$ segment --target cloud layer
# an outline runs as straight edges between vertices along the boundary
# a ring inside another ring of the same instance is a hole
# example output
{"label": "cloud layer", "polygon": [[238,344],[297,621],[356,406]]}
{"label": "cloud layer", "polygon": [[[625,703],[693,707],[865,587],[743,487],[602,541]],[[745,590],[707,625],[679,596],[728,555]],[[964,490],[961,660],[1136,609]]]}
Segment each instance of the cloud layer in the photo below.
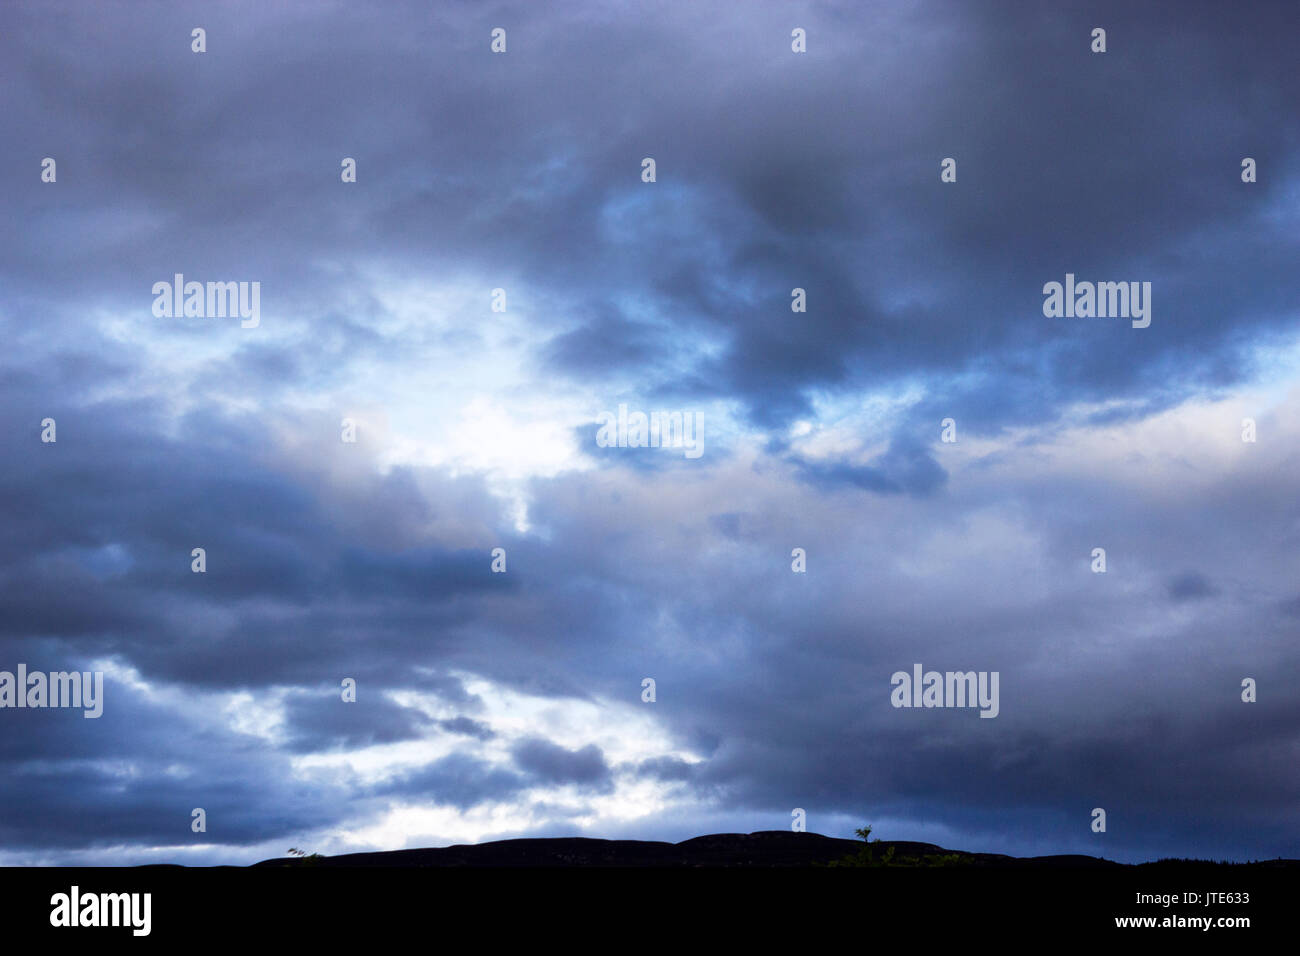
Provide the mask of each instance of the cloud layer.
{"label": "cloud layer", "polygon": [[[552,833],[680,839],[716,830],[782,829],[804,807],[810,829],[843,837],[870,820],[879,835],[991,852],[1246,858],[1300,855],[1294,808],[1300,795],[1300,512],[1299,135],[1291,5],[1061,4],[874,4],[183,4],[9,5],[0,15],[0,205],[11,228],[0,241],[1,669],[106,671],[104,717],[57,710],[0,710],[0,863],[250,862],[297,845],[328,853]],[[890,674],[925,668],[1001,672],[1001,713],[891,707]],[[1070,273],[1087,280],[1152,282],[1152,323],[1044,317],[1042,286]],[[262,322],[152,316],[152,284],[174,276],[261,282]],[[699,414],[706,451],[597,447],[595,422],[619,406]],[[507,29],[507,53],[490,53],[492,28]],[[1093,807],[1107,809],[1107,833],[1089,830]],[[957,182],[939,182],[943,158],[957,159]],[[1257,160],[1258,182],[1241,182],[1242,157]],[[1107,29],[1107,53],[1089,51],[1095,26]],[[808,53],[791,52],[792,28],[806,29]],[[57,159],[57,182],[40,181],[42,158]],[[340,181],[343,157],[357,160],[357,183]]]}

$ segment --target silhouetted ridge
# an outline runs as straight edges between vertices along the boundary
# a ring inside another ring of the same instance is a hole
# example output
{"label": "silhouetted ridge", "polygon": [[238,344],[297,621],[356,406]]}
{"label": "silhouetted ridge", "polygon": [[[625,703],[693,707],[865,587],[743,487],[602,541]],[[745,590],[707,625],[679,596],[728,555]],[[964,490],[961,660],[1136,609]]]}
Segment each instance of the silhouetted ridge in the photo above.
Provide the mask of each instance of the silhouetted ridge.
{"label": "silhouetted ridge", "polygon": [[[857,855],[865,846],[863,841],[787,831],[760,831],[748,834],[733,833],[699,836],[676,844],[658,841],[610,840],[587,838],[537,838],[502,840],[470,845],[347,854],[309,859],[283,858],[261,861],[256,866],[395,867],[804,867]],[[965,865],[1011,867],[1030,866],[1113,867],[1121,864],[1090,856],[1066,855],[1025,858],[948,850],[933,844],[899,841],[874,841],[870,844],[877,858],[894,848],[896,858],[916,857],[925,858],[955,854]]]}

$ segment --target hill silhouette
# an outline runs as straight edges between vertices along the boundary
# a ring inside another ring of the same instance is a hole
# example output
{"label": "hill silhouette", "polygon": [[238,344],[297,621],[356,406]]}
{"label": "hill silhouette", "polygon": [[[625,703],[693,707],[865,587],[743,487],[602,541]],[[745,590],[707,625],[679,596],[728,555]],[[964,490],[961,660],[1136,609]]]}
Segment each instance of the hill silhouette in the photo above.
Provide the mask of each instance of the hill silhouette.
{"label": "hill silhouette", "polygon": [[[356,853],[308,858],[287,857],[260,861],[258,867],[791,867],[807,867],[857,855],[866,846],[862,841],[787,831],[760,831],[748,834],[731,833],[700,836],[677,843],[587,838],[526,838],[442,847]],[[987,867],[1067,867],[1112,868],[1124,864],[1086,855],[1060,855],[1020,858],[999,854],[977,853],[950,850],[928,843],[902,841],[871,841],[871,847],[881,857],[893,847],[895,859],[956,856],[960,865]]]}

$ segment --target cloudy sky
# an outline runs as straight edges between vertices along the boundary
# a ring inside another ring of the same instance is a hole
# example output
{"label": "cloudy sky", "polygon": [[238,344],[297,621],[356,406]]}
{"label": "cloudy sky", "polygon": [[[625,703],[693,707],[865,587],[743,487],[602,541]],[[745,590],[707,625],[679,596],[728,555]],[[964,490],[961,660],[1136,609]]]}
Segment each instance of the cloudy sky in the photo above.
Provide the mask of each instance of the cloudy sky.
{"label": "cloudy sky", "polygon": [[[5,4],[0,14],[0,329],[0,669],[104,671],[103,717],[68,709],[0,709],[0,863],[248,863],[300,847],[329,854],[554,834],[678,840],[709,832],[787,829],[801,807],[810,830],[844,837],[868,821],[879,836],[1012,854],[1080,852],[1133,861],[1163,856],[1300,857],[1300,125],[1295,3],[786,3],[49,3]],[[1000,712],[891,706],[891,674],[914,666],[1000,673]],[[1151,320],[1044,317],[1044,283],[1082,280],[1151,282]],[[258,281],[261,322],[154,315],[154,282]],[[619,407],[698,415],[704,450],[599,447],[596,421]]]}

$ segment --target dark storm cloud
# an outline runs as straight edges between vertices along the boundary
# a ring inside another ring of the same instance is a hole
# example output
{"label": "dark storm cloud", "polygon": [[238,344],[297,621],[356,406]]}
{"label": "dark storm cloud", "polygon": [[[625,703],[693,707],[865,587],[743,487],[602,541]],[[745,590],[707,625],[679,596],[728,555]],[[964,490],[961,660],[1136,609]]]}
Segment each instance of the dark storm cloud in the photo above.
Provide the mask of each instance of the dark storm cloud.
{"label": "dark storm cloud", "polygon": [[375,790],[379,794],[412,798],[423,798],[434,804],[449,804],[464,810],[484,802],[506,799],[528,787],[530,782],[522,775],[494,767],[486,762],[465,754],[456,753],[440,759],[426,766],[399,777]]}
{"label": "dark storm cloud", "polygon": [[[0,15],[0,210],[13,226],[0,240],[1,400],[0,667],[114,658],[170,692],[246,691],[258,700],[288,687],[283,746],[205,723],[185,704],[146,702],[114,685],[102,720],[64,712],[3,712],[0,844],[26,852],[181,845],[195,805],[209,810],[209,841],[229,848],[372,821],[392,797],[467,808],[555,784],[608,792],[621,772],[595,744],[569,750],[539,736],[508,744],[519,772],[483,760],[474,748],[500,740],[460,673],[540,696],[639,703],[641,677],[659,680],[655,718],[703,764],[663,756],[636,762],[633,776],[684,786],[714,819],[866,816],[948,826],[965,849],[1143,854],[1300,855],[1294,821],[1296,564],[1294,459],[1261,442],[1272,472],[1197,460],[1153,489],[1075,461],[1048,472],[1034,434],[959,473],[937,441],[940,419],[955,416],[963,438],[1050,425],[1074,402],[1101,403],[1089,423],[1112,426],[1236,386],[1260,361],[1257,347],[1295,328],[1298,97],[1292,4],[1012,4],[473,5],[9,4]],[[707,429],[701,466],[673,451],[597,449],[592,425],[578,430],[580,453],[599,468],[530,481],[532,533],[515,529],[483,473],[378,463],[368,447],[342,448],[330,389],[383,381],[418,354],[429,382],[490,347],[487,290],[501,285],[540,343],[522,362],[558,386],[591,386],[662,409],[726,402],[770,441],[753,465],[733,462]],[[921,398],[861,442],[888,443],[875,460],[797,453],[782,432],[830,400],[921,384]],[[153,318],[150,287],[179,271],[196,280],[262,280],[264,314],[258,331]],[[1001,716],[891,709],[888,676],[914,662],[1003,673]],[[348,775],[304,783],[291,756],[454,735],[461,751],[377,786]],[[1041,288],[1067,274],[1154,283],[1152,324],[1044,318]],[[471,291],[402,327],[393,286],[415,278]],[[432,720],[383,696],[402,688],[427,692],[464,715]],[[1106,843],[1088,842],[1087,812],[1100,804],[1113,814]],[[1106,545],[1113,571],[1091,576],[1086,555]],[[507,56],[487,53],[487,30],[509,28]],[[791,26],[809,29],[809,54],[789,54]],[[38,182],[41,157],[58,158],[58,185]],[[489,573],[493,546],[510,551],[510,573]],[[356,705],[322,691],[357,678]],[[1108,53],[1087,51],[1094,25],[1108,28]],[[1240,183],[1241,157],[1259,160],[1259,183]],[[358,159],[358,183],[339,183],[341,157]],[[790,574],[793,546],[808,548],[809,573]],[[1259,678],[1259,703],[1239,700],[1241,678]],[[958,183],[939,183],[939,160],[957,158]],[[641,157],[658,159],[658,183],[639,182]],[[202,24],[210,52],[190,53],[189,30]],[[1154,468],[1166,459],[1135,443],[1128,454]],[[38,441],[45,416],[58,419],[58,443]],[[207,574],[188,568],[195,546],[207,549]],[[808,312],[790,311],[792,288],[807,290]],[[1022,474],[995,471],[1019,449]]]}
{"label": "dark storm cloud", "polygon": [[353,749],[379,744],[418,739],[424,736],[429,722],[418,712],[367,693],[365,688],[360,689],[355,701],[344,702],[340,688],[333,688],[312,696],[298,696],[287,702],[286,711],[287,730],[291,737],[288,749],[295,753],[310,753],[335,749]]}
{"label": "dark storm cloud", "polygon": [[515,744],[511,752],[516,764],[527,773],[544,782],[561,784],[572,783],[599,789],[609,789],[611,773],[600,748],[592,744],[576,750],[571,750],[552,743],[542,738],[528,738]]}
{"label": "dark storm cloud", "polygon": [[497,735],[487,724],[462,716],[454,718],[440,720],[436,722],[438,727],[447,733],[468,736],[482,741],[491,740]]}
{"label": "dark storm cloud", "polygon": [[[327,18],[306,7],[204,9],[212,50],[203,58],[187,51],[192,11],[114,8],[113,59],[88,54],[91,12],[59,30],[34,7],[17,14],[30,44],[10,51],[18,80],[7,93],[10,134],[41,129],[44,153],[65,149],[64,216],[98,215],[133,224],[102,257],[100,230],[66,230],[35,260],[29,236],[14,242],[20,291],[66,283],[71,301],[115,300],[146,316],[148,282],[174,273],[268,275],[268,295],[324,313],[342,283],[311,264],[359,254],[400,265],[431,261],[461,272],[504,262],[526,287],[569,305],[553,319],[552,369],[562,374],[642,374],[673,339],[722,334],[728,347],[700,369],[677,372],[680,385],[744,399],[755,422],[775,426],[806,413],[808,388],[854,388],[904,375],[984,371],[984,383],[962,400],[973,427],[988,428],[1016,417],[1001,397],[1025,389],[1048,407],[1078,398],[1143,393],[1164,360],[1223,352],[1219,368],[1186,368],[1167,401],[1214,377],[1233,382],[1243,370],[1232,340],[1278,323],[1293,282],[1294,236],[1270,230],[1260,212],[1281,199],[1294,167],[1296,89],[1271,6],[1252,14],[1253,30],[1235,29],[1239,13],[1212,5],[1178,6],[1172,31],[1165,8],[1136,12],[1123,5],[1050,15],[991,3],[914,15],[903,34],[942,50],[926,68],[902,70],[906,50],[881,50],[872,24],[835,7],[804,11],[821,53],[774,64],[772,47],[796,12],[722,9],[709,25],[501,8],[516,33],[518,74],[481,62],[481,36],[457,9],[414,4]],[[1155,282],[1155,323],[1145,336],[1112,324],[1043,319],[1041,285],[1065,274]],[[15,212],[46,229],[48,192],[16,154],[9,160]],[[339,156],[360,154],[357,190],[371,199],[360,230],[336,183]],[[1160,263],[1202,232],[1220,237],[1173,274]],[[625,318],[610,300],[617,294],[661,315],[658,327]],[[1103,57],[1088,52],[1086,23],[1107,22],[1112,49]],[[654,187],[639,183],[639,157],[657,149],[662,169]],[[417,105],[392,95],[411,80],[443,92]],[[1250,188],[1238,181],[1238,161],[1249,153],[1267,172]],[[657,69],[668,53],[693,65],[690,83]],[[788,294],[795,285],[809,290],[809,312],[791,315]],[[938,183],[938,159],[958,158],[958,184]],[[350,348],[376,336],[356,321],[345,329]],[[275,243],[248,241],[259,225],[275,224]],[[864,69],[853,36],[877,54]],[[836,42],[816,36],[820,25],[849,34]]]}
{"label": "dark storm cloud", "polygon": [[592,320],[573,330],[555,335],[542,355],[550,367],[571,374],[589,374],[592,370],[635,369],[650,372],[671,358],[671,351],[667,347],[676,331],[672,325],[657,327],[647,323],[630,321],[617,313]]}
{"label": "dark storm cloud", "polygon": [[[322,668],[332,678],[352,656],[353,628],[369,615],[368,638],[376,647],[391,640],[412,647],[427,637],[402,630],[447,626],[458,616],[454,600],[511,591],[517,583],[488,574],[488,549],[409,548],[404,527],[429,509],[424,497],[400,471],[372,479],[362,491],[367,542],[358,541],[328,493],[267,470],[256,461],[266,423],[202,416],[189,419],[175,440],[142,434],[132,422],[152,418],[156,410],[140,402],[134,406],[96,405],[67,414],[57,445],[24,440],[9,463],[6,482],[16,507],[0,556],[0,591],[9,610],[0,627],[14,638],[39,635],[81,636],[82,653],[126,652],[146,676],[214,684],[304,678]],[[114,569],[92,573],[75,549],[120,548],[123,558]],[[30,431],[30,419],[0,412],[13,435]],[[238,624],[225,625],[217,612],[236,601],[242,610]],[[206,549],[207,573],[191,573],[193,547]],[[259,647],[260,677],[248,676],[246,651]],[[378,667],[395,673],[381,656],[351,676],[373,675]],[[350,623],[330,609],[344,603],[362,618]],[[289,621],[272,605],[296,606],[302,613]],[[490,527],[497,515],[482,515]]]}
{"label": "dark storm cloud", "polygon": [[636,769],[639,775],[665,781],[690,781],[694,776],[692,766],[684,761],[674,758],[653,758],[641,762]]}
{"label": "dark storm cloud", "polygon": [[884,494],[906,493],[917,495],[928,495],[942,487],[948,476],[926,447],[910,436],[896,436],[885,453],[881,455],[875,464],[868,466],[857,466],[845,463],[806,462],[794,459],[802,476],[815,484],[828,487],[845,485]]}
{"label": "dark storm cloud", "polygon": [[1203,575],[1195,571],[1188,571],[1179,574],[1170,579],[1167,584],[1168,596],[1175,601],[1182,601],[1193,600],[1212,596],[1218,592],[1212,583]]}
{"label": "dark storm cloud", "polygon": [[[108,675],[105,680],[103,715],[86,720],[78,710],[5,710],[6,732],[0,740],[0,756],[7,772],[0,776],[0,840],[9,851],[81,851],[99,846],[150,845],[180,846],[215,842],[229,846],[245,845],[339,819],[347,812],[338,799],[345,792],[326,785],[304,790],[291,782],[286,757],[255,738],[216,730],[196,715],[141,700],[130,687]],[[207,811],[207,833],[191,831],[193,808]],[[66,658],[49,658],[50,665],[66,666]]]}

